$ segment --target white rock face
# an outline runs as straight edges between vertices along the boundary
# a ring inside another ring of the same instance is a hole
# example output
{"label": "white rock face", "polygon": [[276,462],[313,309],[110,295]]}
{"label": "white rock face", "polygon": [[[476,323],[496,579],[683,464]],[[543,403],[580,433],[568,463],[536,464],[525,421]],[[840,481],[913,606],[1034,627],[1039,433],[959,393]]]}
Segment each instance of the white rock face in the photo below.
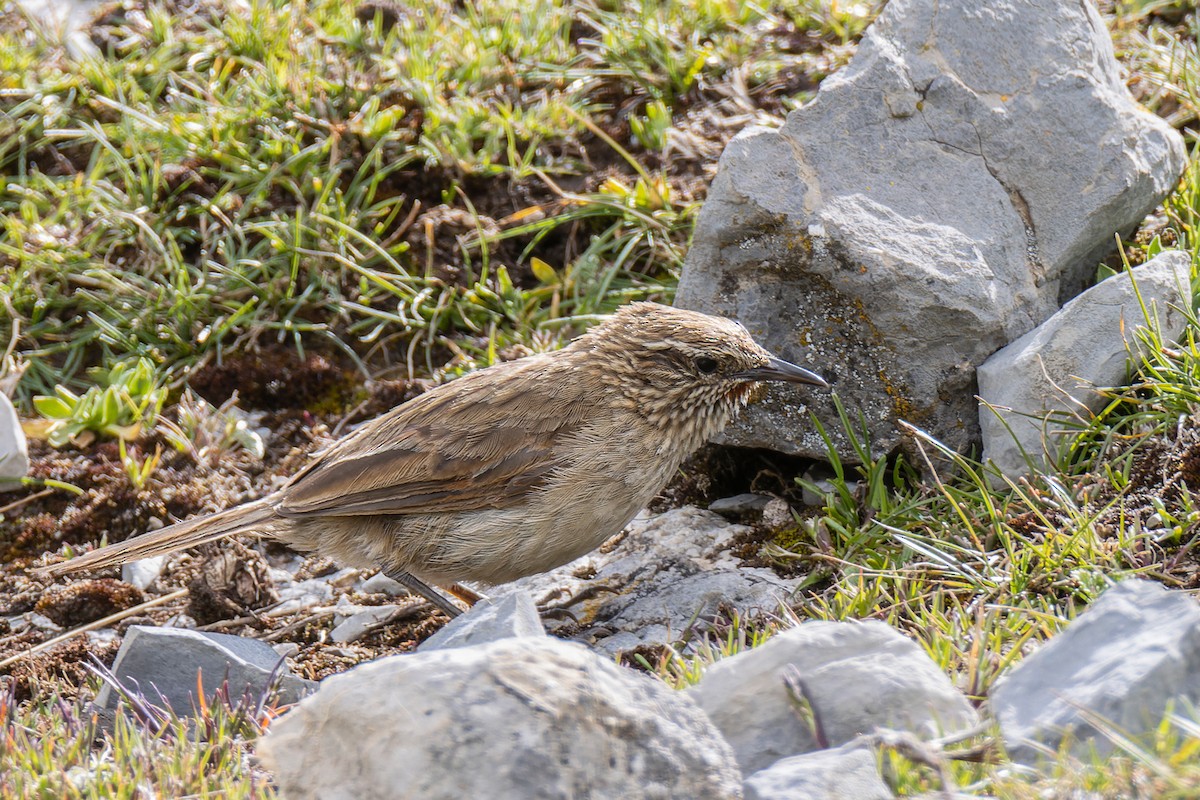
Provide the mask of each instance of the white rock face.
{"label": "white rock face", "polygon": [[167,557],[163,555],[125,563],[121,569],[122,581],[130,584],[141,590],[146,590],[153,584],[162,573]]}
{"label": "white rock face", "polygon": [[419,652],[476,645],[517,637],[544,637],[546,634],[532,597],[525,591],[515,591],[500,598],[490,598],[479,601],[470,610],[455,618],[427,639],[417,648]]}
{"label": "white rock face", "polygon": [[983,436],[983,458],[992,461],[1004,475],[1014,479],[1029,472],[1026,453],[1035,467],[1046,468],[1059,447],[1054,434],[1063,430],[1061,414],[1086,415],[1107,402],[1092,387],[1120,385],[1126,378],[1130,358],[1145,349],[1135,331],[1149,326],[1159,331],[1164,342],[1172,342],[1186,326],[1184,291],[1190,296],[1190,256],[1182,251],[1167,252],[1130,271],[1110,277],[1079,295],[1039,326],[997,352],[979,367],[980,424]]}
{"label": "white rock face", "polygon": [[791,596],[797,581],[782,579],[770,569],[743,566],[731,550],[736,538],[751,529],[730,523],[718,515],[693,507],[683,507],[655,516],[640,516],[629,524],[623,537],[563,567],[495,588],[492,593],[498,598],[516,590],[526,590],[540,603],[567,603],[565,608],[585,630],[579,637],[606,653],[618,653],[645,644],[667,644],[678,640],[694,626],[703,627],[720,608],[735,610],[747,617],[762,611],[774,612]]}
{"label": "white rock face", "polygon": [[[758,340],[785,359],[810,366],[831,381],[848,410],[865,415],[877,453],[889,452],[901,438],[895,420],[907,419],[958,450],[979,441],[974,369],[991,354],[1042,322],[1086,285],[1115,234],[1138,224],[1173,187],[1186,162],[1182,139],[1168,124],[1136,105],[1122,81],[1106,28],[1090,1],[1014,0],[945,3],[934,0],[891,0],[867,32],[850,66],[825,80],[813,102],[792,113],[781,130],[749,129],[728,145],[698,223],[677,295],[676,304],[740,319]],[[723,440],[822,458],[826,447],[807,420],[810,406],[833,436],[843,457],[853,456],[827,391],[773,384],[763,402],[751,407]]]}
{"label": "white rock face", "polygon": [[746,779],[744,800],[876,800],[890,800],[894,797],[879,775],[874,755],[870,749],[842,747],[782,759],[769,767],[755,773]]}
{"label": "white rock face", "polygon": [[19,479],[27,474],[29,467],[26,438],[13,405],[7,396],[0,391],[0,491],[17,488],[21,485]]}
{"label": "white rock face", "polygon": [[734,748],[741,769],[748,774],[767,767],[782,758],[821,749],[810,727],[804,724],[795,709],[784,680],[789,673],[800,679],[829,746],[841,745],[881,727],[928,733],[968,729],[978,723],[977,713],[915,642],[877,621],[851,623],[814,621],[780,633],[759,647],[713,664],[698,684],[687,690]]}
{"label": "white rock face", "polygon": [[381,659],[324,680],[320,690],[272,725],[258,752],[275,775],[285,800],[462,800],[544,800],[576,798],[688,798],[714,800],[741,797],[741,777],[730,750],[704,714],[685,696],[648,677],[621,668],[581,646],[544,637],[531,637]]}
{"label": "white rock face", "polygon": [[1072,738],[1072,751],[1085,758],[1093,747],[1101,755],[1113,751],[1112,741],[1098,731],[1094,721],[1103,720],[1136,737],[1153,732],[1162,719],[1170,702],[1180,711],[1188,704],[1200,704],[1200,605],[1185,592],[1169,590],[1157,583],[1130,579],[1109,589],[1062,631],[998,681],[990,693],[991,708],[998,719],[1009,756],[1016,761],[1033,765],[1048,751],[1054,753],[1066,737]]}

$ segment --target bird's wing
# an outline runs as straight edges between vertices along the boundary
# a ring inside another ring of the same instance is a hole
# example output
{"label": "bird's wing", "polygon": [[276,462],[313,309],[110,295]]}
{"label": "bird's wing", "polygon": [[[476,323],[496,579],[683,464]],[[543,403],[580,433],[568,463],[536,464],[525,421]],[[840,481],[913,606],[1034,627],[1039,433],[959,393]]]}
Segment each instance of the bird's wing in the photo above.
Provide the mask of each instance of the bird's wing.
{"label": "bird's wing", "polygon": [[282,490],[277,512],[284,516],[339,516],[452,512],[505,507],[521,502],[527,493],[542,484],[559,463],[556,447],[562,436],[578,428],[594,398],[588,398],[578,379],[563,379],[564,366],[547,357],[533,357],[470,375],[426,393],[371,422],[331,448]]}

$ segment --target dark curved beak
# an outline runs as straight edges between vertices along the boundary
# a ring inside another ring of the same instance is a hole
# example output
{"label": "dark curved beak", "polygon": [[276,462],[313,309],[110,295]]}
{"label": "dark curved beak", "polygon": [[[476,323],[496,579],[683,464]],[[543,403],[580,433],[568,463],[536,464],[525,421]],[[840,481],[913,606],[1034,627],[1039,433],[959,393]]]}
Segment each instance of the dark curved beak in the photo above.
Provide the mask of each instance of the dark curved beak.
{"label": "dark curved beak", "polygon": [[766,364],[736,374],[732,377],[755,381],[777,381],[815,385],[825,388],[829,388],[829,384],[820,376],[808,370],[778,358],[771,357]]}

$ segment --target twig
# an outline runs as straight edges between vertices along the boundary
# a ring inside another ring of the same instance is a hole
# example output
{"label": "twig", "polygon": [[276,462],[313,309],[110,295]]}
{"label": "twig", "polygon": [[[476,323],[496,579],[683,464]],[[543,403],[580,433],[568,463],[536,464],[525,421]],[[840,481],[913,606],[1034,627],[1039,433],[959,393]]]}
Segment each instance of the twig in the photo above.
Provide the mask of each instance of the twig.
{"label": "twig", "polygon": [[279,629],[258,637],[257,638],[267,642],[274,641],[284,635],[312,623],[330,616],[334,616],[335,608],[329,607],[320,609],[298,620],[292,622]]}
{"label": "twig", "polygon": [[0,670],[19,661],[24,658],[49,649],[82,633],[101,628],[143,611],[163,604],[186,595],[188,591],[186,587],[100,619],[54,637],[6,659],[0,662]]}
{"label": "twig", "polygon": [[212,631],[262,621],[260,618],[253,616],[241,616],[231,619],[221,620],[193,629],[200,632]]}
{"label": "twig", "polygon": [[53,493],[57,490],[53,488],[47,488],[33,494],[23,497],[0,508],[0,514],[4,514],[15,509]]}

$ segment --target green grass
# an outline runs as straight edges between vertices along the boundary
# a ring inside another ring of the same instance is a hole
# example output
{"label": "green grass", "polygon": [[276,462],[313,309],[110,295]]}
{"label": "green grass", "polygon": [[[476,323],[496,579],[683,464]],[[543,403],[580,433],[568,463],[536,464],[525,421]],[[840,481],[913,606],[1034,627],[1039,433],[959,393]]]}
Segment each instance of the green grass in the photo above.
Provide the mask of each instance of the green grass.
{"label": "green grass", "polygon": [[[212,0],[185,11],[153,2],[141,13],[112,12],[99,29],[102,56],[75,61],[12,18],[0,31],[0,293],[6,297],[0,343],[17,335],[13,352],[29,369],[18,390],[23,401],[65,383],[79,388],[84,369],[136,356],[151,358],[167,378],[182,379],[193,364],[254,340],[275,339],[340,351],[372,372],[397,364],[428,374],[441,369],[437,344],[473,338],[480,359],[511,342],[553,347],[565,325],[640,297],[670,299],[696,208],[695,181],[669,186],[668,129],[689,109],[709,106],[735,73],[764,97],[782,94],[774,82],[800,59],[786,39],[758,33],[790,27],[842,43],[862,30],[872,6],[859,3],[837,12],[814,3],[650,2],[633,6],[494,0],[460,6],[431,0],[408,5],[398,21],[334,1],[252,0],[246,11]],[[531,267],[535,248],[560,271],[542,282]],[[458,229],[431,213],[443,204],[460,213]]]}
{"label": "green grass", "polygon": [[19,704],[11,694],[0,695],[0,795],[9,798],[107,798],[172,797],[270,798],[277,796],[262,773],[254,773],[247,761],[249,745],[268,722],[273,710],[253,698],[232,699],[221,689],[197,709],[179,714],[139,702],[137,714],[120,714],[107,730],[82,701],[72,703],[45,699]]}

